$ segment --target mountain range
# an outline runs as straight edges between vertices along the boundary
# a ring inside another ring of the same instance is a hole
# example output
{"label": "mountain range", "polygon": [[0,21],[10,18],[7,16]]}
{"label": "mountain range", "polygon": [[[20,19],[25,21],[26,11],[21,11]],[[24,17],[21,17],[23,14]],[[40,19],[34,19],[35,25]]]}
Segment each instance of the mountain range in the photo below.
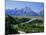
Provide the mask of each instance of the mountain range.
{"label": "mountain range", "polygon": [[13,16],[43,16],[44,15],[44,11],[43,10],[38,13],[34,12],[30,7],[23,7],[25,8],[18,9],[14,8],[16,9],[6,9],[5,11],[5,15],[8,15],[6,14]]}

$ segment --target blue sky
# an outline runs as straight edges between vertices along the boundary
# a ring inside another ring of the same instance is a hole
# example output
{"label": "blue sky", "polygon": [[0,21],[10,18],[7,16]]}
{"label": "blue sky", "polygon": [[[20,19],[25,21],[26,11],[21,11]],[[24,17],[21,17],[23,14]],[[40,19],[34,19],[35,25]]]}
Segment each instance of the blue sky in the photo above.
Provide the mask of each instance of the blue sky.
{"label": "blue sky", "polygon": [[22,2],[18,1],[20,2],[16,1],[10,1],[12,0],[8,1],[6,0],[6,9],[11,9],[20,8],[29,7],[34,11],[38,13],[39,12],[42,10],[43,10],[44,6],[44,3],[34,2]]}

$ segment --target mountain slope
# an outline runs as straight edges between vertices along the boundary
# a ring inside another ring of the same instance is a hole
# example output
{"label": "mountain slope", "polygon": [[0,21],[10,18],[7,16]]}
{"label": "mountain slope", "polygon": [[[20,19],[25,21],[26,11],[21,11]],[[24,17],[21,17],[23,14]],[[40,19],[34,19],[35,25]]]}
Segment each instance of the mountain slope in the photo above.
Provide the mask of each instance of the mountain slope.
{"label": "mountain slope", "polygon": [[44,10],[42,10],[39,12],[39,16],[44,16]]}
{"label": "mountain slope", "polygon": [[38,16],[38,14],[34,12],[31,8],[27,7],[24,7],[26,8],[22,8],[17,10],[16,9],[12,10],[9,9],[5,11],[5,14],[8,14],[12,16],[12,15],[15,16]]}

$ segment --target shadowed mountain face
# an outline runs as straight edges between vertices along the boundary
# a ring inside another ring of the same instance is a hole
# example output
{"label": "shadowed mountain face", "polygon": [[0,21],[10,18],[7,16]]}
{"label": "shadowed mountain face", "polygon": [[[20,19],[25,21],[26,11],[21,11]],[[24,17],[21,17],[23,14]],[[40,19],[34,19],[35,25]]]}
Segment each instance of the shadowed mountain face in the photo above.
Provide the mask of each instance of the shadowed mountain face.
{"label": "shadowed mountain face", "polygon": [[43,10],[41,11],[40,12],[40,16],[44,16],[44,10]]}
{"label": "shadowed mountain face", "polygon": [[8,9],[4,11],[6,11],[5,14],[7,14],[15,16],[40,16],[30,8],[28,7],[24,7],[26,8],[16,9],[10,9],[12,10]]}

